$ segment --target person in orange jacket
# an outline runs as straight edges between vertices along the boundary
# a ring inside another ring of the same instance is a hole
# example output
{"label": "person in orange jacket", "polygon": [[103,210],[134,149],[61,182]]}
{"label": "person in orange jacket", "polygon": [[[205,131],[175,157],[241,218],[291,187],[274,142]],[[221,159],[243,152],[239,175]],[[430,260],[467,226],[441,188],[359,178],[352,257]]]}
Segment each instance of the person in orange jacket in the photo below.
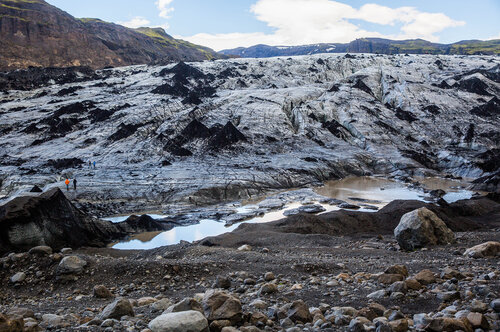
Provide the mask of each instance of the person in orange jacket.
{"label": "person in orange jacket", "polygon": [[67,179],[66,178],[65,183],[67,187],[67,191],[69,191],[69,187],[70,181],[71,180]]}

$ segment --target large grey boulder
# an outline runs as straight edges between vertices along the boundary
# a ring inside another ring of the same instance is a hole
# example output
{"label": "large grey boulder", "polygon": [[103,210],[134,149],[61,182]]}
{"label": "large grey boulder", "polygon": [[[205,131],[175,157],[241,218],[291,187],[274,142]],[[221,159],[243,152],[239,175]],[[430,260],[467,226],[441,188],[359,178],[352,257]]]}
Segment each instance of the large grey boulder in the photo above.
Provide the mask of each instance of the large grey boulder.
{"label": "large grey boulder", "polygon": [[404,250],[412,250],[430,245],[445,244],[452,243],[456,240],[454,234],[436,214],[424,207],[410,212],[402,216],[400,222],[394,231],[394,234],[400,246]]}
{"label": "large grey boulder", "polygon": [[83,272],[84,268],[87,264],[87,262],[79,257],[77,256],[65,256],[61,261],[57,269],[57,273],[60,274],[79,274]]}
{"label": "large grey boulder", "polygon": [[205,295],[202,301],[202,303],[205,314],[209,321],[222,320],[228,320],[232,323],[236,323],[241,321],[242,317],[242,308],[240,300],[228,293],[220,291],[210,290]]}
{"label": "large grey boulder", "polygon": [[153,332],[203,332],[208,331],[208,320],[198,311],[191,311],[187,311],[163,314],[157,317],[151,321],[148,327]]}
{"label": "large grey boulder", "polygon": [[120,319],[124,316],[129,316],[134,317],[134,312],[133,307],[129,300],[122,298],[118,298],[113,302],[105,307],[104,310],[97,316],[101,320],[105,320],[110,318],[115,319]]}

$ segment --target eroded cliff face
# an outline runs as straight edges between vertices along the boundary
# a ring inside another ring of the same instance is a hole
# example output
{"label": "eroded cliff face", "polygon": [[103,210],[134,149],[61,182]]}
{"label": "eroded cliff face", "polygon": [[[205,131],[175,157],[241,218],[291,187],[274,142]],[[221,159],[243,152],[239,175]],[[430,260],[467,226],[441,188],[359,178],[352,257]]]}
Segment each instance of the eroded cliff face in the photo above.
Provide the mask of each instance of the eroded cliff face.
{"label": "eroded cliff face", "polygon": [[0,53],[0,70],[6,70],[24,68],[31,66],[44,67],[88,66],[95,69],[111,66],[122,66],[155,62],[164,62],[184,60],[199,61],[220,57],[217,53],[209,49],[172,38],[161,29],[145,29],[135,30],[96,19],[77,19],[42,0],[1,0],[0,5],[0,38],[2,42]]}

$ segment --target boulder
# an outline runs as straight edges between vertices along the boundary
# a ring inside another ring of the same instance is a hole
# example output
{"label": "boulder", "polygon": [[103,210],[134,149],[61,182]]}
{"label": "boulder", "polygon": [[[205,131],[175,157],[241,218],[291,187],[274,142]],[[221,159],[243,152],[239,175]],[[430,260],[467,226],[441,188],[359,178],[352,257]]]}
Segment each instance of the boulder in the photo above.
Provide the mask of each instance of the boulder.
{"label": "boulder", "polygon": [[311,322],[313,318],[311,314],[310,315],[309,307],[302,300],[298,300],[293,302],[289,309],[287,314],[289,319],[296,323],[299,322],[306,323]]}
{"label": "boulder", "polygon": [[403,275],[399,274],[384,274],[386,273],[382,274],[378,277],[378,282],[383,284],[390,285],[394,283],[399,281],[403,281],[405,279]]}
{"label": "boulder", "polygon": [[61,261],[57,269],[57,273],[60,274],[79,274],[83,272],[84,268],[87,264],[87,262],[79,257],[77,256],[65,256]]}
{"label": "boulder", "polygon": [[202,313],[204,313],[203,308],[199,302],[192,298],[184,298],[183,300],[179,302],[168,307],[164,313],[176,312],[191,311],[198,311]]}
{"label": "boulder", "polygon": [[489,242],[483,243],[475,246],[471,248],[467,249],[463,255],[466,256],[473,258],[495,257],[500,255],[500,242],[491,241]]}
{"label": "boulder", "polygon": [[432,283],[436,282],[436,278],[435,274],[431,271],[426,269],[421,271],[416,275],[415,275],[414,279],[421,284],[424,285],[432,284]]}
{"label": "boulder", "polygon": [[394,234],[401,248],[405,250],[412,250],[430,245],[445,244],[452,243],[456,240],[454,234],[439,217],[427,208],[420,208],[403,215],[398,225],[394,231]]}
{"label": "boulder", "polygon": [[38,246],[31,248],[29,251],[29,253],[35,255],[39,255],[43,256],[44,255],[48,255],[52,254],[53,251],[51,247],[47,246]]}
{"label": "boulder", "polygon": [[150,322],[148,326],[152,332],[203,332],[208,331],[208,322],[206,318],[198,311],[185,311],[181,312],[176,312],[163,314],[157,317]]}
{"label": "boulder", "polygon": [[409,274],[406,266],[402,265],[394,265],[392,266],[387,268],[384,273],[387,274],[399,274],[405,276],[403,277],[408,277]]}
{"label": "boulder", "polygon": [[453,332],[454,331],[466,331],[466,332],[470,331],[464,323],[464,322],[458,319],[451,318],[445,317],[438,317],[440,318],[435,318],[430,322],[426,328],[426,331],[440,332],[445,331]]}
{"label": "boulder", "polygon": [[118,298],[113,302],[105,307],[103,311],[96,317],[101,320],[105,320],[111,318],[120,320],[124,316],[134,316],[134,312],[133,307],[129,300],[122,298]]}
{"label": "boulder", "polygon": [[228,320],[234,323],[240,322],[242,318],[242,308],[240,300],[233,296],[225,292],[211,290],[206,293],[203,298],[202,302],[203,308],[205,315],[209,321],[220,320]]}

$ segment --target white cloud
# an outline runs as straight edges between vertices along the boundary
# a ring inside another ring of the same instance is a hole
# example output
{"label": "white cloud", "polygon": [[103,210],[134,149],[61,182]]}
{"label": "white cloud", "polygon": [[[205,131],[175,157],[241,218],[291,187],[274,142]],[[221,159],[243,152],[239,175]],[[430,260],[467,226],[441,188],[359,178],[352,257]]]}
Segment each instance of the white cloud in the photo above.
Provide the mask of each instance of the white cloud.
{"label": "white cloud", "polygon": [[148,26],[151,22],[145,18],[143,17],[135,17],[129,21],[123,22],[117,22],[117,23],[126,27],[132,28],[136,28]]}
{"label": "white cloud", "polygon": [[[357,38],[368,37],[382,37],[400,39],[420,38],[436,42],[440,40],[436,34],[447,28],[465,25],[464,21],[456,21],[441,13],[432,13],[422,12],[412,7],[406,7],[392,8],[375,4],[367,4],[358,9],[339,1],[327,0],[258,0],[251,8],[251,12],[255,14],[256,18],[275,30],[271,34],[258,33],[200,34],[182,38],[195,43],[211,47],[217,50],[242,46],[246,47],[258,44],[283,45],[296,45],[335,42],[349,42]],[[381,25],[390,26],[403,25],[394,34],[384,35],[376,31],[366,31],[350,20],[360,20]]]}
{"label": "white cloud", "polygon": [[170,18],[170,13],[174,11],[174,9],[175,8],[171,7],[171,2],[172,4],[173,0],[157,0],[156,3],[156,5],[159,11],[160,11],[159,16],[166,19]]}

